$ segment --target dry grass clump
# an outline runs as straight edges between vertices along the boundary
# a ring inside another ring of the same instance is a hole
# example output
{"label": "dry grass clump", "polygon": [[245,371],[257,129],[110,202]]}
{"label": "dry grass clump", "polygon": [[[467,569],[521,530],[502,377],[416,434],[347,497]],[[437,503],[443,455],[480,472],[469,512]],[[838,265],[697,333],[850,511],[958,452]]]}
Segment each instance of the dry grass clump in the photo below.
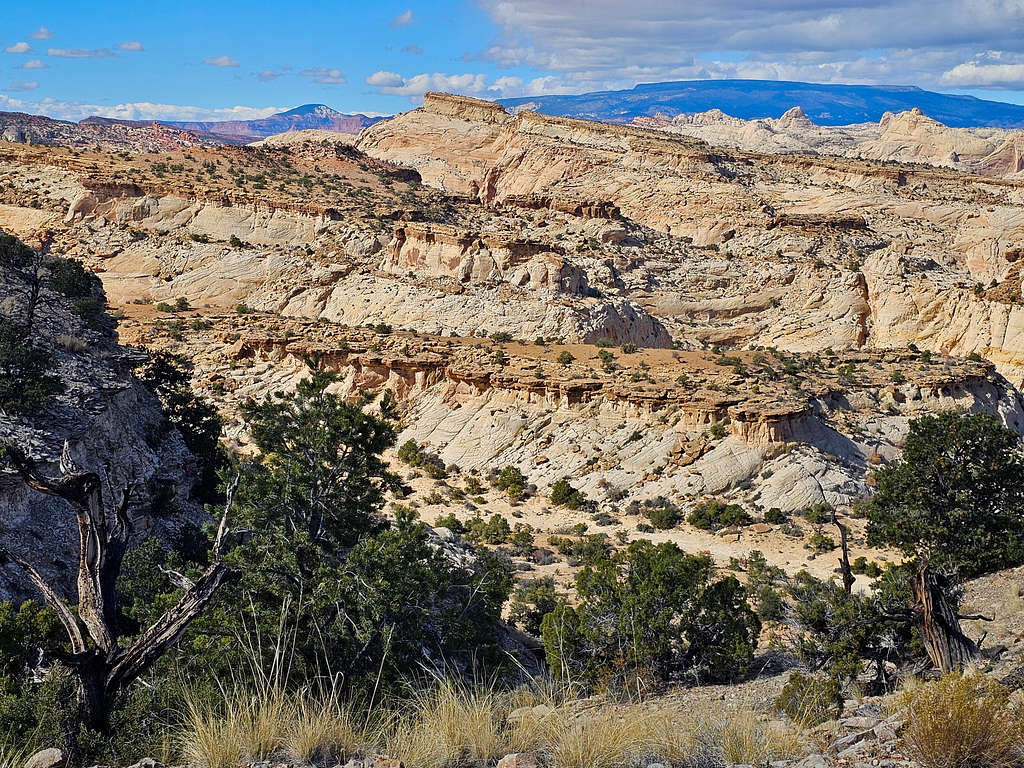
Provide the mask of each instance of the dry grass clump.
{"label": "dry grass clump", "polygon": [[696,718],[684,719],[674,714],[661,714],[655,718],[648,743],[649,754],[657,760],[674,765],[685,765],[689,768],[702,768],[727,764],[742,764],[761,765],[778,760],[792,759],[804,754],[805,747],[797,730],[781,722],[762,722],[754,712],[748,709],[739,709],[710,716],[706,714]]}
{"label": "dry grass clump", "polygon": [[611,768],[629,765],[638,761],[648,750],[653,728],[653,720],[650,712],[638,705],[626,707],[597,707],[573,714],[567,707],[554,710],[539,723],[544,744],[541,749],[548,764],[562,768]]}
{"label": "dry grass clump", "polygon": [[197,702],[190,702],[187,708],[185,726],[179,741],[182,757],[188,764],[205,768],[233,768],[244,761],[255,762],[269,758],[283,748],[291,719],[292,710],[288,696],[280,689],[267,688],[254,692],[236,690],[227,695],[219,712]]}
{"label": "dry grass clump", "polygon": [[415,693],[406,714],[395,718],[388,729],[389,734],[384,743],[385,752],[391,757],[400,759],[404,764],[425,768],[443,768],[447,766],[466,764],[483,765],[506,754],[507,739],[503,721],[508,712],[508,703],[492,689],[475,690],[451,681],[445,681],[425,691]]}
{"label": "dry grass clump", "polygon": [[23,768],[28,755],[24,752],[13,747],[0,744],[0,768]]}
{"label": "dry grass clump", "polygon": [[1019,765],[1024,757],[1024,730],[1021,707],[1010,704],[1008,690],[995,681],[982,675],[969,672],[965,674],[951,673],[934,682],[918,685],[903,693],[903,702],[908,717],[903,737],[904,744],[911,756],[926,768],[999,768]]}
{"label": "dry grass clump", "polygon": [[235,692],[214,710],[198,705],[190,707],[180,743],[182,761],[198,768],[229,768],[281,758],[297,764],[336,765],[351,757],[381,752],[414,768],[456,768],[492,765],[507,753],[533,752],[550,768],[624,768],[653,761],[703,768],[729,763],[760,764],[796,756],[803,751],[794,731],[779,723],[763,723],[748,709],[693,718],[668,710],[654,710],[642,704],[619,704],[595,700],[581,701],[562,689],[538,688],[505,692],[444,680],[371,716],[373,721],[333,695],[286,694],[277,688],[265,688],[258,694]]}
{"label": "dry grass clump", "polygon": [[344,763],[351,757],[369,750],[375,740],[375,735],[370,732],[364,719],[359,718],[352,705],[341,700],[333,693],[323,697],[315,697],[309,694],[300,695],[292,707],[291,722],[285,735],[284,751],[293,762],[306,765],[335,765]]}

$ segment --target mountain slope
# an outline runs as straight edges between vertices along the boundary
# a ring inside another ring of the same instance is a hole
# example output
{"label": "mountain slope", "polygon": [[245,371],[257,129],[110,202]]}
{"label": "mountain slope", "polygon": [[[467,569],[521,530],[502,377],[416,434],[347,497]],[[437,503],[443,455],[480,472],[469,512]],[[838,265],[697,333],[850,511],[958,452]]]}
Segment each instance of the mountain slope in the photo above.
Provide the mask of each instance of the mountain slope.
{"label": "mountain slope", "polygon": [[627,90],[597,92],[577,95],[559,95],[506,99],[499,102],[515,111],[528,109],[551,115],[629,123],[635,117],[701,112],[717,108],[732,116],[747,119],[777,117],[798,105],[815,124],[842,125],[865,122],[878,122],[885,112],[900,112],[918,108],[934,119],[952,127],[991,126],[1009,128],[1024,128],[1024,106],[983,100],[968,96],[935,93],[910,86],[835,85],[780,81],[740,80],[708,80],[641,84]]}
{"label": "mountain slope", "polygon": [[167,122],[166,124],[187,130],[208,133],[228,141],[256,141],[272,135],[289,131],[316,129],[342,133],[357,134],[364,128],[382,119],[361,114],[344,114],[321,104],[317,105],[305,105],[261,119],[242,121],[199,122],[185,121]]}

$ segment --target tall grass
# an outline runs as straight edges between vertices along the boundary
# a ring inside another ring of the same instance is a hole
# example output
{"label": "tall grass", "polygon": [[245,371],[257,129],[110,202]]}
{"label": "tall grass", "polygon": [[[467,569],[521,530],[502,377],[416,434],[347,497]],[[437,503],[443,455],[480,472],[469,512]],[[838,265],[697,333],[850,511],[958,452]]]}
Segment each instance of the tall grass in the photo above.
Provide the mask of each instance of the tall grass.
{"label": "tall grass", "polygon": [[28,755],[23,751],[0,743],[0,768],[23,768]]}
{"label": "tall grass", "polygon": [[925,768],[1007,768],[1024,763],[1024,712],[1021,707],[1011,704],[1008,690],[990,678],[969,671],[965,674],[951,673],[933,682],[915,685],[903,693],[902,702],[906,708],[907,722],[903,737],[904,745],[911,756]]}

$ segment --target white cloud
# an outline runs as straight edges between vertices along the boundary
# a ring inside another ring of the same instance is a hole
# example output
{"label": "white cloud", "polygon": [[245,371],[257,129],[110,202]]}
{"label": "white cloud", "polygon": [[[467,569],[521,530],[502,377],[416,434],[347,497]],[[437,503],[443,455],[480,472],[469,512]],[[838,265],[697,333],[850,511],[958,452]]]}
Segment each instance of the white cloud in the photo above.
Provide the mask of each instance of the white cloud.
{"label": "white cloud", "polygon": [[144,48],[140,41],[123,41],[118,46],[119,50],[134,52],[143,51]]}
{"label": "white cloud", "polygon": [[397,73],[382,70],[373,73],[365,79],[366,84],[379,88],[392,88],[401,86],[404,82],[404,78]]}
{"label": "white cloud", "polygon": [[21,41],[13,44],[3,49],[5,53],[16,54],[23,54],[31,51],[31,46],[26,42]]}
{"label": "white cloud", "polygon": [[40,59],[30,59],[21,64],[19,68],[27,70],[35,70],[47,68],[47,65]]}
{"label": "white cloud", "polygon": [[98,116],[129,120],[173,120],[196,121],[246,120],[263,118],[282,111],[283,107],[262,107],[238,106],[214,109],[184,105],[173,105],[145,102],[136,102],[111,105],[99,105],[80,102],[69,102],[48,98],[30,101],[0,94],[0,111],[18,111],[49,116],[57,119],[80,120],[90,116]]}
{"label": "white cloud", "polygon": [[45,26],[40,26],[36,32],[30,36],[34,39],[38,39],[42,40],[51,39],[53,36],[53,32]]}
{"label": "white cloud", "polygon": [[401,47],[403,52],[408,53],[415,55],[420,55],[424,53],[423,48],[417,45],[412,44]]}
{"label": "white cloud", "polygon": [[339,69],[320,66],[304,70],[299,73],[302,76],[312,79],[314,82],[324,84],[344,84],[348,81],[345,76]]}
{"label": "white cloud", "polygon": [[484,74],[468,74],[422,73],[407,77],[388,71],[378,71],[367,77],[365,82],[374,88],[378,94],[406,96],[416,102],[426,91],[440,91],[491,99],[522,95],[527,92],[527,87],[521,78],[509,76],[500,77],[492,81]]}
{"label": "white cloud", "polygon": [[2,89],[7,92],[18,92],[34,90],[38,88],[39,83],[35,81],[21,82],[11,82],[6,88]]}
{"label": "white cloud", "polygon": [[389,22],[389,26],[393,28],[408,26],[414,22],[414,15],[413,10],[409,9],[396,16]]}
{"label": "white cloud", "polygon": [[503,66],[527,67],[559,78],[566,90],[574,92],[663,80],[712,77],[754,77],[810,79],[826,82],[882,82],[934,86],[953,83],[1013,84],[1015,69],[990,69],[1000,63],[974,63],[978,51],[998,50],[1024,54],[1024,3],[1020,0],[855,0],[689,0],[675,4],[657,0],[630,0],[627,13],[619,0],[477,0],[502,31],[479,56]]}
{"label": "white cloud", "polygon": [[110,58],[117,57],[118,54],[108,49],[83,49],[73,48],[69,49],[49,48],[47,51],[47,55],[55,57],[66,58]]}
{"label": "white cloud", "polygon": [[222,55],[217,57],[209,57],[205,59],[203,63],[210,66],[219,67],[236,67],[240,66],[238,61],[226,55]]}

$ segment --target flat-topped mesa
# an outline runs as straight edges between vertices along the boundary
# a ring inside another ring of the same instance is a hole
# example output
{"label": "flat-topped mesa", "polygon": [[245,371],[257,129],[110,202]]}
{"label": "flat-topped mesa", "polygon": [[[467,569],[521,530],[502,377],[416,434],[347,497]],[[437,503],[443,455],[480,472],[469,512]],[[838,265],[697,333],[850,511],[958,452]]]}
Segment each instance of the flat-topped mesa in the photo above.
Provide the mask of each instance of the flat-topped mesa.
{"label": "flat-topped mesa", "polygon": [[511,117],[501,105],[485,100],[445,93],[433,92],[427,92],[424,96],[422,109],[427,112],[446,116],[458,119],[473,120],[499,124],[509,121]]}
{"label": "flat-topped mesa", "polygon": [[497,281],[532,289],[546,288],[570,294],[587,295],[588,287],[586,277],[577,267],[564,259],[561,248],[551,244],[470,231],[451,226],[428,223],[410,222],[394,229],[394,236],[386,251],[380,267],[382,271],[397,274],[413,273],[418,277],[450,278],[462,283]]}

